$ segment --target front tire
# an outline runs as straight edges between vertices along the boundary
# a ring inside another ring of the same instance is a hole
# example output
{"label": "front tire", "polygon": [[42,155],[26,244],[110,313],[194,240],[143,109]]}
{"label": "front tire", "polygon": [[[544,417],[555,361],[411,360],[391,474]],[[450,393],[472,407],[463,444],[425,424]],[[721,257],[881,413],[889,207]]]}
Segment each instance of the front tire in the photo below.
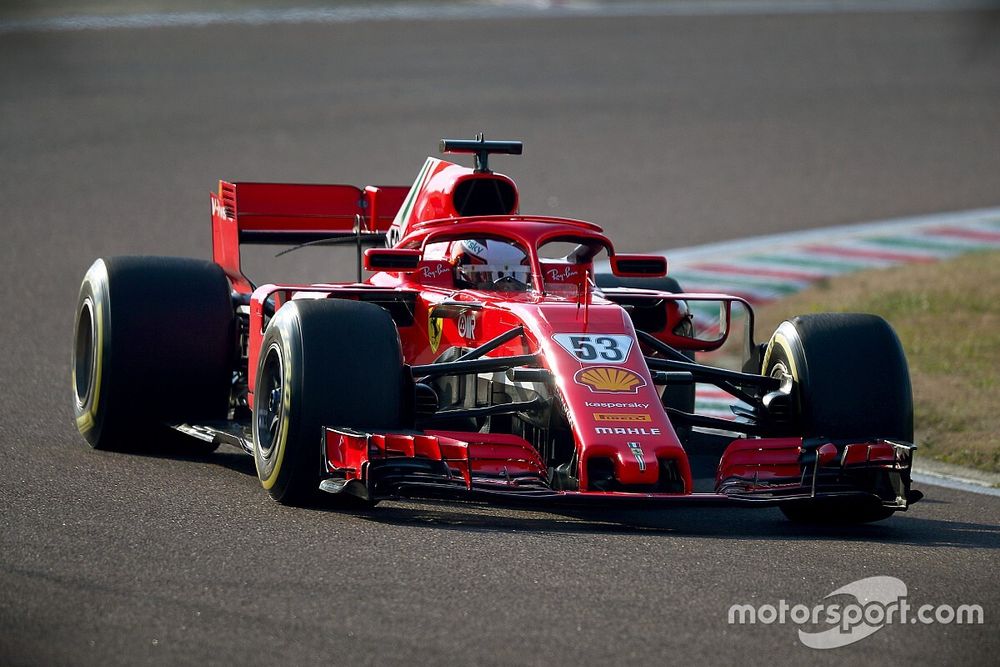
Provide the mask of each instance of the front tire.
{"label": "front tire", "polygon": [[[799,316],[783,322],[771,337],[763,359],[763,372],[773,377],[790,376],[793,381],[793,433],[806,438],[817,437],[833,439],[881,438],[913,442],[913,415],[912,392],[907,363],[898,337],[886,321],[876,315],[836,313]],[[840,502],[813,500],[788,503],[780,508],[792,521],[816,523],[862,523],[888,518],[894,510],[885,508],[874,498],[870,501]]]}
{"label": "front tire", "polygon": [[406,418],[404,370],[398,333],[388,312],[375,304],[337,299],[295,300],[279,309],[268,325],[261,347],[254,392],[253,449],[256,467],[261,484],[278,503],[297,505],[308,503],[316,497],[323,467],[323,426],[332,426],[383,431],[400,429]]}

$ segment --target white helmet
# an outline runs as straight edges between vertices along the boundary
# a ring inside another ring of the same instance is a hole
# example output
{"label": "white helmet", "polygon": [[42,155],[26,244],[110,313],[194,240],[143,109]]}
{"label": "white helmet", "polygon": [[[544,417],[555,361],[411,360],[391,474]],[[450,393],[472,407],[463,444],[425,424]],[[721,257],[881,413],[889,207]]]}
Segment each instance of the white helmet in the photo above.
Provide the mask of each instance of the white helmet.
{"label": "white helmet", "polygon": [[457,281],[465,286],[480,289],[508,291],[524,291],[530,288],[530,270],[526,253],[513,243],[495,240],[470,240],[454,241],[451,250],[451,260],[455,267]]}

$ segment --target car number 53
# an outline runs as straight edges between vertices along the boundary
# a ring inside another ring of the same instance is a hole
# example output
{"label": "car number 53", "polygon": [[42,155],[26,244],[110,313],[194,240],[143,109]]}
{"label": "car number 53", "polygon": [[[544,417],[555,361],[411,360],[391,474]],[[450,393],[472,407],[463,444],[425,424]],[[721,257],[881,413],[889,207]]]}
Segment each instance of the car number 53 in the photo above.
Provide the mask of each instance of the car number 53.
{"label": "car number 53", "polygon": [[623,363],[627,360],[633,341],[630,336],[618,334],[567,334],[557,334],[553,337],[559,345],[581,362],[587,362],[610,363],[614,364]]}

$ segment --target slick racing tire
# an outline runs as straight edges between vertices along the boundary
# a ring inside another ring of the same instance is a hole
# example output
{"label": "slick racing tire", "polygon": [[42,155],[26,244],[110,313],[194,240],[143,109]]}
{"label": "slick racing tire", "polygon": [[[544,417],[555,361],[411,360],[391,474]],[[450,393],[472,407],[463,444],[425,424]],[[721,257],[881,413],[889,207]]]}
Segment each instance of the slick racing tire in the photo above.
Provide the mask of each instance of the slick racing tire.
{"label": "slick racing tire", "polygon": [[[806,437],[820,437],[833,439],[882,438],[913,442],[913,415],[912,392],[907,363],[899,340],[890,325],[878,315],[835,313],[799,316],[783,322],[771,337],[764,354],[762,367],[765,374],[776,377],[788,374],[794,382],[793,401],[794,434]],[[792,521],[818,523],[862,523],[888,518],[894,511],[882,507],[878,501],[800,501],[783,505],[781,509]]]}
{"label": "slick racing tire", "polygon": [[388,312],[375,304],[339,299],[294,300],[280,308],[267,326],[261,347],[254,392],[253,453],[260,482],[274,500],[284,504],[298,505],[311,503],[316,497],[323,467],[323,426],[331,426],[382,431],[398,429],[405,420],[407,405],[404,399],[404,369],[398,332]]}
{"label": "slick racing tire", "polygon": [[142,442],[158,435],[164,424],[224,419],[228,413],[234,348],[234,315],[229,282],[219,265],[202,260],[166,257],[118,257],[96,260],[83,278],[76,311],[75,336],[71,368],[75,419],[78,430],[95,449],[122,450],[138,448]]}

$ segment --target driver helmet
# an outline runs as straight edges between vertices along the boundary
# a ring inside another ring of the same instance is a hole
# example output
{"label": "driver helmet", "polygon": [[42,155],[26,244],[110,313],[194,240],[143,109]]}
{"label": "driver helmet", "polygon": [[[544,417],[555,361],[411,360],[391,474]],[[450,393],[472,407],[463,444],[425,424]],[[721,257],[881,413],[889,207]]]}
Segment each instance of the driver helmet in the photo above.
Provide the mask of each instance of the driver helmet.
{"label": "driver helmet", "polygon": [[530,288],[530,270],[526,253],[513,243],[489,239],[479,240],[470,239],[453,242],[451,253],[457,281],[469,287],[480,289],[494,289],[506,291],[523,291]]}

